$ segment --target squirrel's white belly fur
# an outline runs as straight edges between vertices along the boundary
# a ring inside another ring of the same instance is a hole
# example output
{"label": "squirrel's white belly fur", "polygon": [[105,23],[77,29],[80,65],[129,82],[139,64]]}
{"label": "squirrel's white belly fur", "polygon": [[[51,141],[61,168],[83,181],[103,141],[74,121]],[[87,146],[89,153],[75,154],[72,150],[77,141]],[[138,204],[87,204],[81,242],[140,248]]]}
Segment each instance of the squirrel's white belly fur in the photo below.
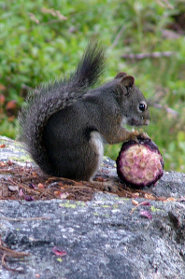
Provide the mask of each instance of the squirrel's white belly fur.
{"label": "squirrel's white belly fur", "polygon": [[93,174],[91,178],[92,179],[95,175],[101,164],[103,159],[104,150],[104,146],[102,137],[99,132],[95,131],[93,131],[92,133],[91,131],[90,143],[98,158],[98,161],[97,168]]}

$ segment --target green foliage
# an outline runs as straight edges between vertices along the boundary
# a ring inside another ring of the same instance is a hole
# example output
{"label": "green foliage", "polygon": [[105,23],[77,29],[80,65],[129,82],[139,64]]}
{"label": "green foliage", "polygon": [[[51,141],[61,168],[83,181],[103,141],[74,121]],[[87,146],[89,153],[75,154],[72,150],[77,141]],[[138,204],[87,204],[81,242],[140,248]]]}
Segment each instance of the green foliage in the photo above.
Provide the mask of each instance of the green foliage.
{"label": "green foliage", "polygon": [[[185,73],[184,61],[185,53],[185,39],[183,31],[177,32],[165,33],[173,25],[179,14],[185,13],[185,9],[182,0],[155,1],[141,0],[136,1],[132,0],[116,1],[104,0],[78,0],[70,1],[52,0],[25,1],[21,0],[13,1],[9,0],[5,1],[0,0],[0,95],[5,96],[5,103],[0,103],[0,134],[15,137],[17,133],[17,121],[11,119],[6,110],[6,104],[12,100],[16,100],[17,108],[21,106],[29,87],[33,88],[44,82],[48,82],[72,72],[89,39],[100,39],[107,49],[107,67],[102,78],[102,82],[114,76],[120,71],[128,72],[136,77],[136,83],[148,98],[152,100],[160,100],[161,108],[151,108],[151,125],[145,129],[159,147],[164,156],[166,170],[172,170],[185,171],[185,111],[184,107],[185,97],[184,91],[185,83],[184,77]],[[170,57],[150,58],[135,61],[120,58],[123,54],[138,53],[149,53],[154,52],[172,51],[176,53]],[[108,155],[115,159],[118,154],[120,145],[106,146]]]}

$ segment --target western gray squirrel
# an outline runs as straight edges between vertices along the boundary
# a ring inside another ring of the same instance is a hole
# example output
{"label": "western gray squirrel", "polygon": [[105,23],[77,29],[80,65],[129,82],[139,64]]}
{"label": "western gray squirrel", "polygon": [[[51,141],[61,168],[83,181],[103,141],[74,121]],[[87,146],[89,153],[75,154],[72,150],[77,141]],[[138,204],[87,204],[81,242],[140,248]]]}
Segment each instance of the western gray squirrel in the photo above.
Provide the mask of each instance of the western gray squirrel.
{"label": "western gray squirrel", "polygon": [[44,86],[34,92],[27,98],[26,105],[20,113],[19,118],[21,129],[20,139],[25,142],[29,152],[34,160],[46,174],[80,180],[92,180],[96,173],[101,163],[104,150],[104,142],[111,144],[122,142],[132,138],[136,138],[140,133],[136,131],[132,132],[127,130],[123,127],[125,123],[132,126],[136,126],[147,125],[149,121],[149,115],[147,102],[140,90],[135,86],[133,77],[123,72],[118,73],[114,79],[97,88],[92,88],[104,69],[105,55],[102,47],[96,42],[89,44],[82,58],[73,74],[67,79],[60,80],[46,86]]}

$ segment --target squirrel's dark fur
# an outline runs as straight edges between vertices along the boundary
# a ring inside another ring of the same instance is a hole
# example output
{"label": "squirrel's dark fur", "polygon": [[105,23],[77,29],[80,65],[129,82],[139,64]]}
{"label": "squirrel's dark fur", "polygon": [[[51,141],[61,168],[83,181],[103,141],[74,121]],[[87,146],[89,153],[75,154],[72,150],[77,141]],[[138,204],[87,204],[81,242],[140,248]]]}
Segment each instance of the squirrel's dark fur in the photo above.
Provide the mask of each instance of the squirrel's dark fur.
{"label": "squirrel's dark fur", "polygon": [[[61,176],[77,179],[89,180],[94,176],[101,161],[103,153],[103,140],[111,143],[118,142],[133,136],[133,133],[127,131],[120,126],[122,122],[126,122],[131,125],[146,125],[148,117],[147,106],[143,95],[134,85],[134,78],[123,73],[119,73],[114,80],[97,89],[89,90],[89,87],[95,83],[102,72],[104,64],[104,50],[96,43],[88,46],[86,51],[76,70],[68,80],[62,80],[41,88],[28,97],[26,106],[22,110],[19,117],[21,128],[21,139],[25,142],[29,152],[34,160],[44,172],[50,175]],[[142,104],[147,107],[138,113],[138,106]],[[132,101],[137,103],[136,109]]]}
{"label": "squirrel's dark fur", "polygon": [[89,45],[74,74],[72,74],[68,80],[61,80],[49,85],[45,86],[39,90],[37,90],[35,95],[33,91],[27,98],[27,106],[23,108],[19,116],[19,121],[22,129],[21,130],[20,139],[25,142],[31,155],[34,160],[40,167],[43,171],[49,174],[55,174],[55,172],[48,156],[43,139],[43,129],[49,118],[55,113],[72,104],[82,97],[87,91],[88,87],[92,85],[96,82],[103,70],[104,62],[104,50],[97,43]]}

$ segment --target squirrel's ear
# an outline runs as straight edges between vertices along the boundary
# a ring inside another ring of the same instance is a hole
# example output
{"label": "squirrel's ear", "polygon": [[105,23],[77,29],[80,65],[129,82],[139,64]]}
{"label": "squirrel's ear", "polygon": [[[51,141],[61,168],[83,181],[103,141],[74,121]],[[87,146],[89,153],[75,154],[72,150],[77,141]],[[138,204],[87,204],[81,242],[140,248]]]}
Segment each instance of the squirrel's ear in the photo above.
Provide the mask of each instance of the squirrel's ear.
{"label": "squirrel's ear", "polygon": [[126,76],[122,78],[121,83],[123,85],[126,87],[132,87],[134,84],[134,80],[135,82],[134,77],[130,76]]}
{"label": "squirrel's ear", "polygon": [[119,79],[124,77],[128,75],[124,72],[121,72],[119,73],[115,76],[115,79]]}

